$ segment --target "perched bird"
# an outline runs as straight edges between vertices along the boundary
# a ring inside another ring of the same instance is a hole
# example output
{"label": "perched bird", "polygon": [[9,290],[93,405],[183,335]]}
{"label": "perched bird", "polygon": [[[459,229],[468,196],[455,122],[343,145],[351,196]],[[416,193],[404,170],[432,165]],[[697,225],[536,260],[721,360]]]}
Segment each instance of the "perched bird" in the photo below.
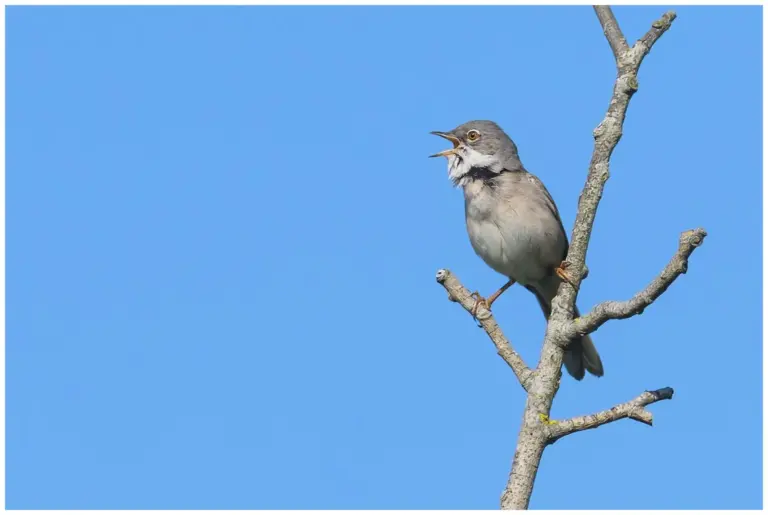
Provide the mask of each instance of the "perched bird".
{"label": "perched bird", "polygon": [[[448,161],[448,175],[454,185],[461,186],[464,192],[466,225],[472,247],[488,266],[509,278],[508,282],[486,300],[476,295],[476,300],[483,303],[489,308],[500,295],[517,281],[535,295],[546,317],[550,315],[552,301],[562,280],[567,280],[567,276],[560,267],[568,252],[568,240],[556,206],[551,196],[541,181],[523,167],[515,144],[497,124],[491,121],[470,121],[448,132],[431,132],[452,142],[454,147],[429,157],[445,156]],[[564,364],[570,375],[580,381],[584,376],[585,370],[598,377],[603,375],[603,365],[591,338],[587,335],[571,341],[564,355]]]}

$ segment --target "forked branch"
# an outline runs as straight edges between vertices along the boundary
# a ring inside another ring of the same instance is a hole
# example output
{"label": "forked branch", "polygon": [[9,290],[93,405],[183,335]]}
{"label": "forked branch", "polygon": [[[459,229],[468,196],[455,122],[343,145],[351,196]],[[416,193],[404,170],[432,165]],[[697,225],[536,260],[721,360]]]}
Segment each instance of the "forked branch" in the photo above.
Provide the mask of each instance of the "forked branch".
{"label": "forked branch", "polygon": [[[611,8],[604,6],[593,6],[616,60],[617,74],[612,97],[604,118],[594,131],[595,143],[586,183],[580,196],[577,214],[566,261],[572,270],[581,271],[585,270],[586,253],[594,222],[598,205],[602,196],[604,186],[610,175],[609,166],[611,155],[621,138],[623,130],[623,124],[630,100],[639,87],[637,76],[641,63],[656,42],[670,27],[677,15],[672,11],[665,13],[660,19],[653,22],[648,32],[631,47],[629,47]],[[584,276],[583,271],[572,278],[576,288],[567,288],[553,300],[553,319],[558,320],[564,319],[563,313],[570,313],[576,297],[577,290]]]}
{"label": "forked branch", "polygon": [[[582,190],[565,265],[575,272],[570,281],[563,282],[551,304],[551,310],[539,363],[530,386],[509,479],[501,498],[501,509],[528,509],[533,486],[544,449],[551,439],[551,425],[547,423],[553,400],[558,390],[563,356],[562,342],[567,341],[573,326],[573,309],[580,284],[584,276],[586,255],[598,206],[609,174],[610,158],[622,135],[624,121],[630,100],[639,88],[637,76],[641,63],[656,41],[667,31],[675,17],[674,13],[667,13],[654,23],[645,35],[630,48],[610,8],[606,6],[596,6],[595,10],[616,60],[617,76],[605,116],[593,133],[595,141],[586,182]],[[627,414],[636,414],[636,405],[625,408]]]}

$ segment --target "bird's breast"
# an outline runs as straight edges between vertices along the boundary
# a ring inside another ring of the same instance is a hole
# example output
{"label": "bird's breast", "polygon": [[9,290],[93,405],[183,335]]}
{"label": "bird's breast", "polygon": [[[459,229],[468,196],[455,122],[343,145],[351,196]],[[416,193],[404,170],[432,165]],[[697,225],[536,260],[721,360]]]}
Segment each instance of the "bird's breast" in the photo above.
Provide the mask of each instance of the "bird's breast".
{"label": "bird's breast", "polygon": [[530,212],[530,207],[524,203],[516,207],[512,205],[505,205],[505,201],[497,197],[495,192],[487,187],[468,185],[465,189],[466,224],[471,244],[476,253],[494,270],[523,284],[529,284],[538,280],[546,274],[549,264],[542,261],[542,247],[550,244],[546,236],[542,231],[541,218],[538,213]]}

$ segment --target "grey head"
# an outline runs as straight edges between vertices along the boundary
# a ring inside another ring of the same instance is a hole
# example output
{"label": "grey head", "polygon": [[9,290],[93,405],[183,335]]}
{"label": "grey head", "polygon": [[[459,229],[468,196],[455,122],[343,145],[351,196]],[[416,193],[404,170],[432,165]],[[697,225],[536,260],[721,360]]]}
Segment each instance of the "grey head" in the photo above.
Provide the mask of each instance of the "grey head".
{"label": "grey head", "polygon": [[444,138],[452,142],[453,148],[432,155],[429,157],[446,157],[448,161],[448,169],[449,177],[454,184],[464,186],[473,180],[488,180],[501,173],[519,171],[524,170],[519,158],[516,145],[509,137],[495,122],[486,120],[475,120],[463,124],[448,132],[434,131],[430,133]]}

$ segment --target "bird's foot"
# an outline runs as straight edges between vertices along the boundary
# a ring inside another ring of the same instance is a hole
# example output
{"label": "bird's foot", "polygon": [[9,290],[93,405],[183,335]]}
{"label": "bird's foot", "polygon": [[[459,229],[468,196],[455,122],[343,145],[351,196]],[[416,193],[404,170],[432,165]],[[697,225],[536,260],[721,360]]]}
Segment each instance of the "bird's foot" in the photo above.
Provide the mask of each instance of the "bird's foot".
{"label": "bird's foot", "polygon": [[575,281],[571,277],[567,270],[570,266],[570,263],[566,262],[567,261],[562,261],[560,265],[555,268],[555,272],[558,277],[569,284],[575,289],[576,289]]}
{"label": "bird's foot", "polygon": [[471,297],[476,301],[470,312],[473,318],[478,325],[478,327],[482,327],[478,320],[478,311],[480,307],[483,307],[485,310],[490,311],[490,307],[488,304],[487,300],[480,295],[479,292],[476,291],[471,294]]}
{"label": "bird's foot", "polygon": [[[476,290],[471,296],[475,299],[475,303],[471,311],[473,318],[477,323],[478,320],[478,311],[481,306],[487,311],[487,315],[483,318],[490,316],[491,306],[499,297],[502,294],[516,282],[512,278],[509,281],[487,299],[482,297]],[[481,326],[478,322],[478,326],[481,327]]]}

